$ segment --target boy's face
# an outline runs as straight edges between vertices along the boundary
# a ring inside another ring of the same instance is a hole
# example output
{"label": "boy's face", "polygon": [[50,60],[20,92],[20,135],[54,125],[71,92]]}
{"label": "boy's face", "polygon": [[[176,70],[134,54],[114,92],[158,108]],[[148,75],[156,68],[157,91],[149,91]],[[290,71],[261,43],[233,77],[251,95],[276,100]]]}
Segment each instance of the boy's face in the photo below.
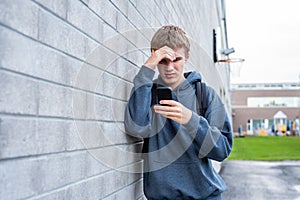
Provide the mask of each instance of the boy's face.
{"label": "boy's face", "polygon": [[185,55],[185,51],[184,48],[181,48],[173,50],[175,55],[176,59],[172,61],[173,60],[165,59],[161,60],[158,65],[158,70],[161,77],[164,82],[170,87],[174,89],[175,88],[181,83],[185,80],[185,78],[183,72],[184,65],[188,58],[188,55]]}

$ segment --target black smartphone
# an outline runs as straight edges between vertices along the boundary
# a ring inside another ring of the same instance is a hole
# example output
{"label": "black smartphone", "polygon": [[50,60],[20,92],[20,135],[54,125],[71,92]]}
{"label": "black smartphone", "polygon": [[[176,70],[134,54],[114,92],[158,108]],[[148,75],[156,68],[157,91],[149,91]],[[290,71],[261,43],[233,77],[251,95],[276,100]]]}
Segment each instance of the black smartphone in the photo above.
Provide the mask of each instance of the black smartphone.
{"label": "black smartphone", "polygon": [[[157,97],[158,103],[162,100],[172,100],[172,90],[170,88],[166,87],[158,87],[157,90]],[[162,105],[166,106],[168,105],[163,104],[159,104]]]}

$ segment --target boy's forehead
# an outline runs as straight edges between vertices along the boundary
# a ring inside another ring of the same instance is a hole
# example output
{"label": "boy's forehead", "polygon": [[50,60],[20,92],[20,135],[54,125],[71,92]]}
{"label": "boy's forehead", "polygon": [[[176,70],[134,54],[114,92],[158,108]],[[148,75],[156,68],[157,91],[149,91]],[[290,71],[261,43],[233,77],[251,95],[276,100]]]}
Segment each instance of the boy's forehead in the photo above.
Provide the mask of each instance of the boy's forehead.
{"label": "boy's forehead", "polygon": [[182,48],[173,49],[174,53],[175,53],[176,57],[185,57],[185,50],[182,46]]}

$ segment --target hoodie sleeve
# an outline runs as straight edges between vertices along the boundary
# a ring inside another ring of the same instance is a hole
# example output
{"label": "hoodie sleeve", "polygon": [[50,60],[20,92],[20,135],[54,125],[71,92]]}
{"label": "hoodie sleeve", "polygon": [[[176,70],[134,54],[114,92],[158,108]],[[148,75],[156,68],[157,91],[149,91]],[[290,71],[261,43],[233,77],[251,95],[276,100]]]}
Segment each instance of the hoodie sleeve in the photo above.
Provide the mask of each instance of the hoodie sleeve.
{"label": "hoodie sleeve", "polygon": [[142,67],[134,79],[134,86],[131,92],[131,95],[125,111],[125,129],[127,134],[137,137],[143,137],[141,138],[148,137],[151,133],[151,125],[152,127],[151,120],[152,116],[151,105],[151,89],[153,84],[152,80],[156,72],[147,67],[143,66]]}
{"label": "hoodie sleeve", "polygon": [[207,87],[207,95],[208,107],[204,117],[200,116],[194,112],[190,121],[184,126],[189,133],[195,133],[191,135],[194,139],[196,145],[196,149],[198,150],[200,159],[206,157],[218,161],[222,161],[229,156],[232,148],[232,130],[230,122],[224,106],[220,98],[212,88]]}

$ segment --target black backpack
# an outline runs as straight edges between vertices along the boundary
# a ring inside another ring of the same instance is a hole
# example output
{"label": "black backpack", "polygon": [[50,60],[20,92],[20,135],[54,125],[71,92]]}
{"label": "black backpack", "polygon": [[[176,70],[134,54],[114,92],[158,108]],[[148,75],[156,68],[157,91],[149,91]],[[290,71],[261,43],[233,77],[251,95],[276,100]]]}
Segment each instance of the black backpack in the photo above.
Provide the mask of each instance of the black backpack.
{"label": "black backpack", "polygon": [[[199,115],[203,116],[203,118],[207,109],[206,89],[206,84],[202,82],[200,81],[202,80],[198,80],[192,83],[193,84],[195,85],[195,92],[198,102],[197,110]],[[154,82],[151,90],[152,92],[152,103],[151,105],[157,104],[156,99],[156,88],[159,87],[159,84],[155,83]]]}

